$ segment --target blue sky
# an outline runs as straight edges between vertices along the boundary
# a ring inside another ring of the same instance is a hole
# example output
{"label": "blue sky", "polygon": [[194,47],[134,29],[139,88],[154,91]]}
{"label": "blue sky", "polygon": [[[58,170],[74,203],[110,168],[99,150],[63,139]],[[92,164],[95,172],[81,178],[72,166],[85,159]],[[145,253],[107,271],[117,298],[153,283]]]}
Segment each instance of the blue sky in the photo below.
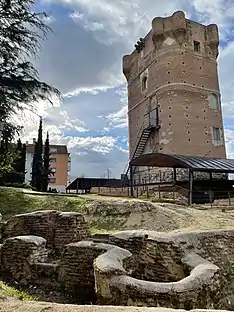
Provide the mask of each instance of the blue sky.
{"label": "blue sky", "polygon": [[[228,156],[234,158],[234,74],[234,1],[230,0],[163,0],[163,6],[161,1],[152,0],[37,0],[37,10],[48,12],[51,17],[48,22],[53,30],[49,35],[47,40],[42,42],[42,48],[35,64],[39,71],[41,79],[58,88],[63,94],[62,102],[58,102],[55,97],[53,108],[46,103],[37,103],[37,109],[44,119],[44,130],[50,133],[51,143],[67,144],[72,158],[72,166],[71,179],[81,175],[97,177],[107,175],[107,168],[111,170],[111,177],[119,177],[124,169],[128,159],[127,99],[126,84],[122,71],[122,56],[131,52],[136,41],[140,37],[144,37],[150,28],[152,19],[156,16],[165,16],[170,15],[177,10],[184,10],[187,17],[206,24],[217,23],[219,27],[221,43],[219,60],[219,71],[226,139]],[[38,117],[27,111],[24,116],[24,139],[30,141],[37,136],[37,129]]]}

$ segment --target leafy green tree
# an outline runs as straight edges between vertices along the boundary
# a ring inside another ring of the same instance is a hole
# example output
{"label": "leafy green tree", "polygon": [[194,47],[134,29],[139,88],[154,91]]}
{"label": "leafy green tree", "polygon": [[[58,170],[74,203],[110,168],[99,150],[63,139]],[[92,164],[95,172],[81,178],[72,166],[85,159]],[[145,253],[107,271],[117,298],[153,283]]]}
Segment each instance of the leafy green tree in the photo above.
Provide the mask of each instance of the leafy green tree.
{"label": "leafy green tree", "polygon": [[46,192],[47,191],[49,182],[50,176],[52,173],[50,167],[50,151],[49,138],[49,134],[47,131],[47,135],[44,148],[44,163],[43,174],[44,172],[43,178],[43,182],[42,191]]}
{"label": "leafy green tree", "polygon": [[[40,100],[50,100],[52,94],[60,95],[58,90],[44,82],[40,81],[38,73],[30,60],[38,56],[41,40],[45,39],[47,34],[51,30],[46,23],[47,14],[43,12],[35,12],[35,6],[36,0],[0,0],[0,93],[0,122],[5,122],[5,131],[11,131],[10,137],[15,135],[16,130],[13,125],[9,123],[9,118],[13,115],[26,108],[34,109],[34,103]],[[15,155],[9,143],[7,146],[6,137],[3,139],[4,133],[1,133],[0,138],[1,142],[0,153],[0,181],[4,179],[5,175],[12,171]]]}
{"label": "leafy green tree", "polygon": [[22,144],[20,139],[18,139],[17,144],[11,143],[11,146],[15,147],[14,148],[15,157],[14,158],[14,162],[12,166],[12,171],[8,173],[4,180],[5,184],[24,184],[25,174],[26,146],[25,144]]}
{"label": "leafy green tree", "polygon": [[46,13],[38,13],[34,11],[36,0],[0,0],[0,64],[0,121],[6,120],[6,118],[17,112],[27,106],[33,108],[33,102],[40,100],[50,100],[51,93],[59,95],[59,91],[55,88],[39,80],[38,73],[30,61],[31,58],[37,56],[40,48],[40,41],[45,38],[50,29],[44,20],[48,17]]}
{"label": "leafy green tree", "polygon": [[0,182],[2,185],[6,179],[7,181],[7,176],[14,171],[14,165],[18,155],[12,142],[14,138],[15,134],[19,134],[20,129],[22,128],[15,126],[11,124],[5,124],[4,128],[2,132],[2,135],[0,143]]}

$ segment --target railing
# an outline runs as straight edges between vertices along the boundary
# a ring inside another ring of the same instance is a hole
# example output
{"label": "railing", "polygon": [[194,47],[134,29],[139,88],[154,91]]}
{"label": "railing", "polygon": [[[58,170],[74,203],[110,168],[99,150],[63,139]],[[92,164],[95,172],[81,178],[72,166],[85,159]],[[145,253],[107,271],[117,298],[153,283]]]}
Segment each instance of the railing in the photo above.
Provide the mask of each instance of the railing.
{"label": "railing", "polygon": [[[189,192],[187,189],[179,187],[175,185],[143,185],[139,186],[133,186],[133,197],[143,199],[149,199],[155,202],[166,202],[180,204],[184,205],[188,205],[188,198]],[[215,208],[229,209],[230,207],[234,207],[234,191],[215,191],[209,190],[205,191],[201,191],[193,190],[193,206],[207,208],[211,207]],[[110,187],[99,187],[91,189],[91,193],[93,193],[105,196],[120,197],[131,197],[131,188],[129,187],[116,188]],[[183,189],[183,193],[180,191]]]}
{"label": "railing", "polygon": [[[126,177],[128,175],[129,167],[129,161],[131,161],[133,158],[138,146],[139,141],[144,130],[145,129],[152,126],[153,127],[159,128],[160,126],[159,118],[158,113],[158,108],[154,108],[156,109],[150,111],[144,115],[144,119],[139,130],[138,131],[136,138],[136,140],[132,149],[132,154],[129,155],[129,160],[127,164],[125,166],[124,171]],[[154,114],[155,112],[155,116]]]}
{"label": "railing", "polygon": [[144,128],[146,121],[145,119],[144,119],[139,130],[137,134],[135,143],[132,149],[133,153],[130,155],[129,153],[129,159],[125,166],[124,171],[125,179],[128,175],[129,169],[129,162],[134,155],[136,149],[142,133],[145,127]]}

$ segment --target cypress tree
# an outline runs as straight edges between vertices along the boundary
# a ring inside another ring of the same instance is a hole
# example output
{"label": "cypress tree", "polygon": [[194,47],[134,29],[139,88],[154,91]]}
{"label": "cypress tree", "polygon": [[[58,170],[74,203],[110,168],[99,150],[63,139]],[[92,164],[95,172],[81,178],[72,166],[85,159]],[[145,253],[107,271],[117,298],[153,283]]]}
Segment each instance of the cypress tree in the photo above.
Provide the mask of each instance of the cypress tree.
{"label": "cypress tree", "polygon": [[25,181],[25,174],[26,170],[25,166],[26,162],[26,144],[22,144],[22,146],[20,156],[20,162],[19,171],[21,174],[20,183],[24,183]]}
{"label": "cypress tree", "polygon": [[47,135],[44,148],[44,165],[43,172],[44,170],[43,180],[43,184],[42,191],[46,192],[48,188],[49,180],[51,172],[50,167],[50,156],[49,139],[49,134],[47,131]]}
{"label": "cypress tree", "polygon": [[35,146],[33,161],[32,172],[32,187],[38,191],[40,191],[42,190],[43,178],[43,161],[42,157],[43,151],[42,129],[42,118],[40,118],[40,120],[38,132],[38,138],[36,143]]}
{"label": "cypress tree", "polygon": [[31,183],[32,189],[36,189],[36,175],[37,169],[36,165],[37,161],[36,156],[37,156],[36,152],[37,148],[37,142],[35,142],[34,149],[33,161],[32,166],[32,171],[31,176],[32,174]]}

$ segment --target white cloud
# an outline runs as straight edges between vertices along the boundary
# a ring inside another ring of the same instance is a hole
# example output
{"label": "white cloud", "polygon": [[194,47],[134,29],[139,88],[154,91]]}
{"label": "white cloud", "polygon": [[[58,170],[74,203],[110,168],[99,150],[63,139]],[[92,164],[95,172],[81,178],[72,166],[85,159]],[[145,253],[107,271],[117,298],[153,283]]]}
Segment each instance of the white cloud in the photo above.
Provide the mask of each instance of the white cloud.
{"label": "white cloud", "polygon": [[102,136],[104,137],[76,137],[70,138],[68,145],[69,148],[77,147],[86,148],[90,148],[90,146],[92,150],[98,151],[105,154],[107,152],[111,151],[114,147],[116,143],[116,139],[112,137]]}
{"label": "white cloud", "polygon": [[66,98],[70,98],[78,95],[82,93],[87,93],[95,95],[99,93],[100,92],[104,92],[108,90],[114,88],[111,86],[95,86],[88,88],[89,87],[83,88],[85,87],[78,88],[70,92],[63,94],[63,97]]}
{"label": "white cloud", "polygon": [[234,130],[226,129],[225,132],[226,147],[227,157],[233,159],[234,159]]}
{"label": "white cloud", "polygon": [[[57,5],[62,3],[74,12],[71,14],[66,12],[70,17],[61,15],[61,19],[55,16],[52,26],[57,36],[50,36],[48,41],[43,48],[41,60],[39,67],[42,78],[60,88],[63,94],[64,103],[60,103],[53,108],[40,106],[39,112],[44,116],[46,124],[45,129],[50,129],[51,142],[68,144],[73,160],[72,170],[74,175],[85,172],[86,176],[98,175],[108,167],[113,167],[112,171],[117,177],[124,167],[127,156],[126,146],[127,130],[127,93],[125,88],[119,87],[126,82],[121,72],[121,59],[123,55],[132,52],[134,42],[149,31],[152,19],[156,16],[164,16],[172,14],[175,10],[184,10],[187,17],[191,17],[205,23],[218,23],[222,40],[228,39],[226,46],[220,49],[219,66],[220,81],[222,96],[224,117],[227,121],[226,138],[228,155],[234,157],[233,130],[229,129],[228,120],[234,117],[234,61],[234,49],[233,34],[234,30],[231,24],[234,17],[234,2],[226,0],[173,0],[164,0],[163,5],[160,1],[142,0],[46,0],[42,2],[53,2]],[[28,136],[32,137],[37,135],[38,116],[35,116],[30,127],[26,127]]]}
{"label": "white cloud", "polygon": [[123,128],[127,127],[128,123],[127,113],[128,109],[126,105],[125,106],[121,108],[118,112],[109,114],[106,118],[110,120],[110,125],[111,125],[115,128]]}

